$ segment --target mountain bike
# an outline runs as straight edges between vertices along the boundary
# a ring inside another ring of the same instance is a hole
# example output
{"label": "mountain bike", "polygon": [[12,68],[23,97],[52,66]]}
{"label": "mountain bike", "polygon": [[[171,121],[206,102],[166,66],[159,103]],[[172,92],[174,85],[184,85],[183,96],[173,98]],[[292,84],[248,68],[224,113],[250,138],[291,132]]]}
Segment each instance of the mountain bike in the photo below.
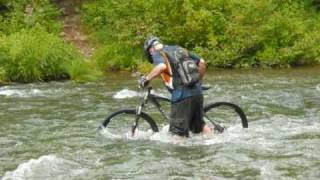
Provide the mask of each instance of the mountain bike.
{"label": "mountain bike", "polygon": [[[102,123],[99,129],[106,128],[112,135],[121,136],[130,132],[132,136],[134,135],[137,130],[145,132],[159,132],[159,128],[156,122],[148,113],[144,112],[147,106],[148,108],[150,103],[159,111],[160,115],[168,122],[170,121],[170,117],[165,111],[162,107],[160,102],[171,103],[170,98],[162,96],[152,93],[152,87],[148,87],[144,95],[141,99],[139,105],[135,108],[127,108],[118,110],[110,114]],[[232,126],[239,125],[243,128],[248,128],[248,121],[246,116],[244,112],[238,105],[228,102],[214,102],[208,104],[204,106],[204,120],[209,127],[213,128],[216,132],[221,133],[227,128]],[[230,110],[235,112],[230,117]],[[210,88],[203,88],[204,90],[208,90]]]}

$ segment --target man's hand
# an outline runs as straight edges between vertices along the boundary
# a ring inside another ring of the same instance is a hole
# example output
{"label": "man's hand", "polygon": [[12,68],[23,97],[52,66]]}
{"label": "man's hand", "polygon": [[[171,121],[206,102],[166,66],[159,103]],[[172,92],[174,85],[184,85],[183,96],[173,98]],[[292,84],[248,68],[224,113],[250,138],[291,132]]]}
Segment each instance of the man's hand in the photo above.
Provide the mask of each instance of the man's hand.
{"label": "man's hand", "polygon": [[154,78],[158,76],[163,72],[165,71],[167,66],[163,63],[159,63],[161,64],[156,65],[156,67],[154,67],[148,75],[144,76],[141,77],[139,81],[139,85],[142,89],[143,88],[147,87],[149,82]]}
{"label": "man's hand", "polygon": [[149,82],[150,81],[146,79],[146,76],[142,76],[139,81],[139,87],[144,88],[148,86]]}

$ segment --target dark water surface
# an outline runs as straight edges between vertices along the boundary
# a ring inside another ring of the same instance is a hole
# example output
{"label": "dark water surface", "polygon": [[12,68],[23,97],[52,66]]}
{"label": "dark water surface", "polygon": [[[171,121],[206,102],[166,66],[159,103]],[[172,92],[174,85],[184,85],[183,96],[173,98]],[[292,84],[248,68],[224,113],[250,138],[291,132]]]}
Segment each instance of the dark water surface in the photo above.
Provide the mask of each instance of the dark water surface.
{"label": "dark water surface", "polygon": [[[320,67],[282,70],[263,70],[239,71],[217,70],[209,72],[205,81],[213,87],[205,94],[206,102],[221,101],[233,102],[241,106],[248,115],[249,123],[249,130],[244,130],[238,127],[232,128],[225,133],[208,140],[196,139],[191,139],[187,145],[174,145],[167,136],[160,134],[149,139],[140,140],[118,139],[107,138],[97,132],[98,125],[109,113],[121,107],[134,107],[137,102],[138,92],[136,86],[136,78],[123,74],[108,75],[104,82],[79,84],[72,82],[57,82],[13,85],[0,87],[0,178],[5,179],[320,179]],[[155,91],[166,94],[162,87],[157,83]],[[156,118],[158,124],[164,126],[166,122]]]}

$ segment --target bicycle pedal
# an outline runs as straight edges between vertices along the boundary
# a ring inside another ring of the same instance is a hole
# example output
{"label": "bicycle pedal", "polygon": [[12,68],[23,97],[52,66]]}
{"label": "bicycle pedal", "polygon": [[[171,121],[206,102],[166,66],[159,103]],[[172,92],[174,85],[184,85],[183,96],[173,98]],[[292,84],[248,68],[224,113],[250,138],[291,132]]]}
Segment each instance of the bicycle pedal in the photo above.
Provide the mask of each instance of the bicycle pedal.
{"label": "bicycle pedal", "polygon": [[219,132],[219,133],[223,133],[225,129],[223,126],[215,126],[214,129],[215,130]]}

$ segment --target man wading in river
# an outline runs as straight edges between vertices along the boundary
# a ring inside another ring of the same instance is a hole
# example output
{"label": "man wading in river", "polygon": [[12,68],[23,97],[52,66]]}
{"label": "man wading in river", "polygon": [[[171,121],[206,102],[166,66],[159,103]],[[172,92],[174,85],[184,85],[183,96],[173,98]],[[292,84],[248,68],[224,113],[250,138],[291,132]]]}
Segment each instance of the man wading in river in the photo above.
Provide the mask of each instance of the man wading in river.
{"label": "man wading in river", "polygon": [[157,76],[161,76],[164,83],[167,88],[172,95],[171,100],[172,101],[171,108],[171,117],[169,130],[172,134],[184,137],[189,137],[189,131],[195,133],[199,133],[201,132],[209,136],[212,136],[212,130],[207,126],[203,120],[203,97],[201,84],[200,82],[204,75],[205,71],[205,61],[194,54],[178,46],[171,46],[163,45],[157,37],[150,37],[145,40],[144,47],[144,51],[150,63],[153,63],[154,67],[151,72],[140,80],[140,87],[146,87],[151,80]]}

